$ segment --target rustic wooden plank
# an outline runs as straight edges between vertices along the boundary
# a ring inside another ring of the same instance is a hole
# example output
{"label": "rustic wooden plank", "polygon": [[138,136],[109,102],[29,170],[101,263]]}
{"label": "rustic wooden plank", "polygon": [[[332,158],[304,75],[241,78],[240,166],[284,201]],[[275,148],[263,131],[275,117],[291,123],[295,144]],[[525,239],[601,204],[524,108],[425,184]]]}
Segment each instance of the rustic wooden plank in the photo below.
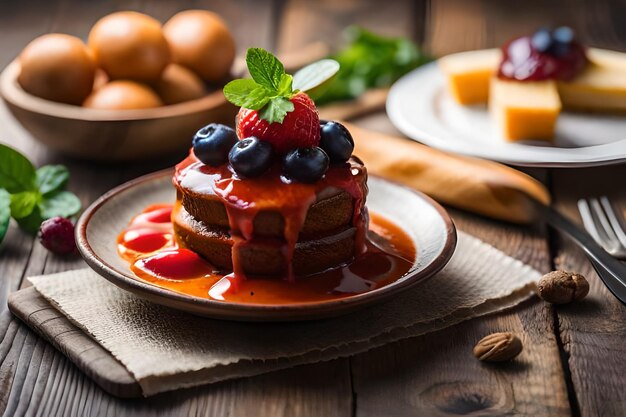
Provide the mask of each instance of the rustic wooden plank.
{"label": "rustic wooden plank", "polygon": [[[358,416],[394,415],[453,415],[474,413],[478,415],[499,415],[508,414],[541,416],[570,415],[567,386],[560,360],[559,348],[553,324],[553,314],[549,306],[535,300],[527,303],[509,312],[486,318],[473,320],[443,331],[393,344],[353,358],[352,367],[357,403],[356,411]],[[491,7],[497,7],[490,2],[474,1],[431,2],[431,12],[426,40],[426,50],[436,54],[494,46],[496,26],[486,12]],[[516,258],[528,263],[541,271],[549,270],[551,265],[545,230],[540,227],[526,228],[497,223],[456,211],[451,211],[459,229],[469,232]],[[482,365],[472,357],[471,350],[477,340],[489,333],[504,330],[512,331],[520,335],[526,348],[519,360],[511,364],[495,367]],[[364,124],[381,131],[394,131],[381,116],[365,118]],[[545,180],[546,170],[531,170],[531,174]]]}
{"label": "rustic wooden plank", "polygon": [[[5,415],[39,414],[46,415],[228,415],[236,416],[257,415],[348,415],[351,408],[348,361],[343,360],[284,371],[253,378],[171,393],[140,401],[123,400],[106,394],[59,352],[37,337],[17,321],[6,315],[2,322],[7,330],[0,345],[0,386],[4,388],[0,397],[0,410],[5,410]],[[240,52],[249,46],[271,47],[274,41],[275,2],[261,4],[251,0],[235,4],[229,1],[171,2],[84,2],[74,0],[50,4],[50,8],[59,7],[60,11],[46,13],[51,26],[58,30],[84,37],[89,27],[98,17],[114,10],[129,8],[144,11],[162,20],[184,8],[206,8],[219,12],[234,30]],[[93,164],[72,160],[47,152],[5,113],[0,113],[0,119],[7,122],[13,143],[38,163],[65,163],[73,173],[70,186],[86,205],[111,187],[127,179],[173,164],[180,156],[131,165]],[[17,282],[9,290],[16,289],[23,275],[50,273],[83,266],[82,259],[51,256],[39,244],[35,244],[28,267],[22,251],[11,255],[18,240],[11,238],[11,247],[2,255],[12,262],[0,262],[0,272],[13,276],[19,271]],[[45,27],[35,29],[26,22],[33,11],[17,7],[13,10],[22,16],[23,37],[18,40],[13,39],[11,57],[32,37],[47,31]],[[12,229],[28,245],[32,245],[32,239]]]}
{"label": "rustic wooden plank", "polygon": [[[576,394],[576,404],[581,416],[593,416],[604,415],[611,416],[626,415],[626,402],[623,390],[626,367],[626,346],[624,342],[626,331],[626,308],[616,299],[610,293],[600,280],[581,250],[566,238],[557,235],[558,256],[555,260],[556,268],[579,272],[586,276],[591,286],[589,296],[581,302],[567,306],[560,306],[556,309],[561,337]],[[626,176],[626,164],[613,167],[591,168],[579,170],[562,170],[553,172],[553,184],[558,209],[569,217],[581,224],[576,205],[577,198],[607,195],[614,203],[622,217],[626,217],[626,189],[622,181]]]}

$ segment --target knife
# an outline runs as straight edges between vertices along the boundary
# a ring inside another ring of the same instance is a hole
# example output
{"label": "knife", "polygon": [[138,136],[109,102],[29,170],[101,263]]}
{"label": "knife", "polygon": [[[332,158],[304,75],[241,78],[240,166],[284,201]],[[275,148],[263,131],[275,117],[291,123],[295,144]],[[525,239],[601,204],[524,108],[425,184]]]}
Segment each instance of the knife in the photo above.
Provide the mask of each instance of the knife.
{"label": "knife", "polygon": [[569,236],[577,245],[583,249],[603,283],[622,304],[626,305],[626,266],[606,252],[591,236],[552,207],[539,203],[535,203],[536,207],[536,212],[539,218],[558,231]]}

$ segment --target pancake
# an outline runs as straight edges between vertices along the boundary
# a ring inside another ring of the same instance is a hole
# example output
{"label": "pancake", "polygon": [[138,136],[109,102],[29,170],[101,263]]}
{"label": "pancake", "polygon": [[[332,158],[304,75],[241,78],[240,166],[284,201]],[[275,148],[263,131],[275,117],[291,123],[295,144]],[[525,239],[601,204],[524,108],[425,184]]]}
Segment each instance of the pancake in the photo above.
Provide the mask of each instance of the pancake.
{"label": "pancake", "polygon": [[178,244],[194,251],[210,262],[217,270],[228,271],[235,270],[245,275],[289,277],[313,274],[349,263],[363,246],[367,220],[365,204],[367,173],[361,161],[354,157],[347,163],[330,167],[323,179],[314,184],[289,183],[282,178],[278,164],[258,179],[239,179],[225,166],[213,168],[199,162],[192,151],[187,159],[177,165],[173,183],[177,190],[177,201],[172,216],[175,238]]}

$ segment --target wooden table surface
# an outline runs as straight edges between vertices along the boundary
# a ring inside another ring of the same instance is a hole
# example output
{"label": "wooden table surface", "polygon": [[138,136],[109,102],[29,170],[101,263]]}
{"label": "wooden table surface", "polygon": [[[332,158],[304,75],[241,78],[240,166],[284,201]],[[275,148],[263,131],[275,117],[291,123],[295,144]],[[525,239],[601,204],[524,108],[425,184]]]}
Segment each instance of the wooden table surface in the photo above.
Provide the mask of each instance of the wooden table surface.
{"label": "wooden table surface", "polygon": [[[0,256],[0,409],[5,415],[80,416],[110,415],[347,416],[463,415],[596,416],[626,416],[626,309],[608,293],[582,254],[571,242],[543,226],[517,227],[450,210],[458,226],[545,273],[558,267],[583,272],[591,282],[591,294],[582,303],[556,308],[534,299],[507,313],[472,320],[436,333],[406,340],[350,358],[165,394],[142,400],[122,400],[106,394],[56,350],[11,316],[6,307],[6,295],[26,284],[24,277],[83,267],[82,259],[64,259],[50,254],[30,236],[12,226]],[[85,37],[91,25],[101,16],[120,9],[137,9],[164,20],[182,8],[207,8],[221,13],[234,31],[240,53],[250,46],[260,46],[279,52],[293,51],[311,41],[323,40],[334,47],[341,43],[341,29],[354,22],[385,34],[410,36],[435,55],[463,50],[497,46],[514,35],[527,33],[541,25],[570,24],[589,45],[626,50],[626,1],[515,2],[470,0],[412,1],[303,0],[245,1],[117,1],[0,1],[0,67],[4,67],[32,38],[47,32],[63,32]],[[173,164],[177,158],[139,164],[110,166],[71,160],[51,152],[35,142],[1,105],[0,110],[0,140],[25,152],[36,164],[65,163],[72,172],[70,187],[86,205],[110,188],[139,175]],[[535,169],[528,172],[548,184],[558,208],[579,222],[574,203],[580,196],[606,194],[614,198],[623,212],[626,207],[626,165],[612,167],[564,170]],[[503,366],[487,366],[475,360],[470,352],[475,342],[490,332],[507,330],[519,334],[526,349],[517,361]],[[384,113],[358,120],[361,125],[384,131],[394,131]]]}

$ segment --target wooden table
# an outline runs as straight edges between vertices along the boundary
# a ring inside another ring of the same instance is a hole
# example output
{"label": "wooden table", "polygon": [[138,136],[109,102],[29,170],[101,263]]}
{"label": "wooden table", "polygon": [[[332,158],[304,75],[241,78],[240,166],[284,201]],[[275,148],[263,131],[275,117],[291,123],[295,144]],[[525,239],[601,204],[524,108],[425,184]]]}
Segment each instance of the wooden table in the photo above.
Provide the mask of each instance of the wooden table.
{"label": "wooden table", "polygon": [[[333,416],[482,415],[577,416],[626,415],[626,310],[612,297],[593,272],[581,251],[552,231],[540,226],[516,227],[452,210],[456,225],[544,272],[561,267],[585,273],[591,284],[591,295],[582,303],[556,308],[534,299],[507,313],[476,319],[436,333],[395,343],[354,357],[137,400],[121,400],[103,392],[63,356],[8,313],[5,297],[25,284],[24,277],[82,267],[82,260],[60,258],[50,254],[31,237],[12,226],[0,256],[0,407],[6,416],[23,415],[59,416],[64,415],[182,415],[277,416],[288,415]],[[462,50],[496,46],[516,34],[527,33],[541,25],[571,24],[590,45],[626,50],[626,1],[526,2],[469,1],[337,0],[212,1],[86,2],[81,0],[41,1],[0,3],[0,67],[4,67],[33,37],[48,32],[64,32],[84,37],[98,17],[122,8],[138,9],[163,20],[184,8],[207,8],[221,13],[234,31],[241,53],[247,46],[260,46],[280,52],[292,51],[312,41],[323,40],[334,46],[340,43],[342,28],[354,22],[389,35],[411,36],[436,55]],[[44,149],[0,106],[0,140],[24,151],[37,164],[64,163],[73,173],[69,187],[80,196],[85,206],[111,187],[134,177],[173,164],[177,158],[141,164],[110,166],[70,160]],[[626,209],[626,165],[613,167],[573,170],[536,169],[529,172],[549,185],[559,209],[578,220],[574,204],[580,196],[606,193]],[[521,336],[526,349],[518,361],[502,366],[487,366],[475,360],[470,352],[475,342],[487,333],[510,330]],[[385,131],[394,131],[385,115],[379,114],[359,120],[362,125]]]}

